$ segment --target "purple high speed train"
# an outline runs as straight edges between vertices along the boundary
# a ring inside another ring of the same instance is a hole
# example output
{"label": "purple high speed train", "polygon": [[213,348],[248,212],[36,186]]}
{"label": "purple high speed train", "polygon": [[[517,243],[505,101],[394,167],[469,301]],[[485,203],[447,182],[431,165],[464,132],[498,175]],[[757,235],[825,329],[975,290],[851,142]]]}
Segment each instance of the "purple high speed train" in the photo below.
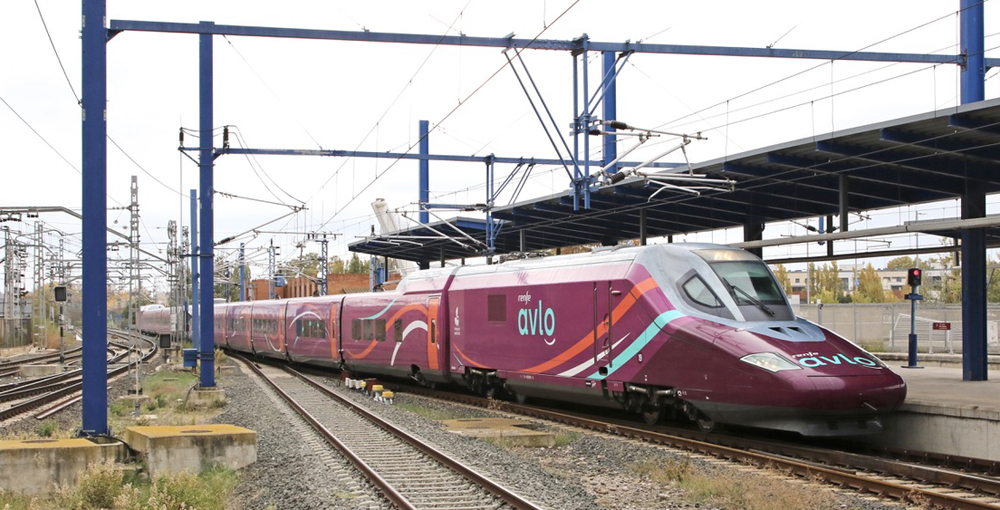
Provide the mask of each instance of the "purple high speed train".
{"label": "purple high speed train", "polygon": [[420,271],[406,277],[395,291],[215,305],[215,343],[232,349],[304,363],[341,368],[360,375],[409,377],[427,385],[457,383],[485,395],[560,400],[624,409],[654,424],[666,415],[686,416],[705,430],[726,424],[792,431],[809,436],[859,435],[881,431],[880,415],[893,411],[906,397],[906,384],[879,359],[839,335],[795,315],[773,274],[761,260],[744,250],[709,244],[672,244],[636,247],[599,248],[590,253]]}

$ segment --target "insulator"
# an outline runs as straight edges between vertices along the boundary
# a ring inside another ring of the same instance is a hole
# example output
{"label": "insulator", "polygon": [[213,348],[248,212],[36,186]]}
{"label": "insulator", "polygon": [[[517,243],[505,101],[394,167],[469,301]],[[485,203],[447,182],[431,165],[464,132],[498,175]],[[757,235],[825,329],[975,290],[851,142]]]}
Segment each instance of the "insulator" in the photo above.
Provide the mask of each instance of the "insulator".
{"label": "insulator", "polygon": [[610,184],[616,184],[620,182],[626,178],[627,174],[623,171],[620,171],[610,176]]}
{"label": "insulator", "polygon": [[624,130],[631,128],[625,123],[620,121],[609,121],[605,123],[608,127],[615,129],[619,129]]}

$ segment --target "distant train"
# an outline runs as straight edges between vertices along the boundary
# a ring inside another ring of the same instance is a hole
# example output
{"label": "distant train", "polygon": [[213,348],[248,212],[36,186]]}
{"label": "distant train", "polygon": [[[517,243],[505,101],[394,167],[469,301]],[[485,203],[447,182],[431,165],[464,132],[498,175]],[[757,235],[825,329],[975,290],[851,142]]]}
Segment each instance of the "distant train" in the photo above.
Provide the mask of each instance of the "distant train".
{"label": "distant train", "polygon": [[[410,377],[426,385],[457,383],[485,395],[551,399],[619,408],[641,414],[647,423],[656,423],[666,414],[686,416],[705,430],[726,424],[792,431],[809,436],[857,435],[881,431],[880,416],[895,409],[906,397],[906,383],[875,356],[829,330],[795,316],[770,269],[757,256],[731,247],[703,244],[671,244],[654,246],[599,248],[590,253],[513,261],[500,264],[424,270],[407,276],[395,291],[214,305],[215,344],[250,353],[377,376]],[[152,331],[163,314],[139,321]]]}

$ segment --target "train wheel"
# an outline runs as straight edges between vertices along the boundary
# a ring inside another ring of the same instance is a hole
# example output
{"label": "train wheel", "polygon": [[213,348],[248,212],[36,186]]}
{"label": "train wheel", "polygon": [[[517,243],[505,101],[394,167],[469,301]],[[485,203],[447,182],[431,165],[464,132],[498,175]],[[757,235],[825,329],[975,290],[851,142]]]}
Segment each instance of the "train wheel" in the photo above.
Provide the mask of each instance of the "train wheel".
{"label": "train wheel", "polygon": [[514,396],[517,403],[523,405],[527,403],[528,397],[525,395],[521,393],[514,393]]}
{"label": "train wheel", "polygon": [[641,414],[645,423],[649,425],[654,425],[660,422],[663,416],[663,407],[655,404],[647,402],[641,409]]}

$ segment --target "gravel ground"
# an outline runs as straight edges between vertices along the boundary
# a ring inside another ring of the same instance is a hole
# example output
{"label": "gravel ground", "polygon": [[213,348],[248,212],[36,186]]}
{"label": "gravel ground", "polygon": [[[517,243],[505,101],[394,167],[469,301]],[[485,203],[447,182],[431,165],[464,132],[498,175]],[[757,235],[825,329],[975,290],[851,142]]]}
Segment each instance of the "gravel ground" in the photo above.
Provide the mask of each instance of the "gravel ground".
{"label": "gravel ground", "polygon": [[[332,378],[329,383],[340,391],[440,449],[485,473],[543,507],[554,509],[661,509],[712,508],[703,504],[687,501],[685,491],[674,486],[657,483],[629,473],[626,467],[640,460],[683,461],[709,473],[740,472],[740,467],[712,459],[694,457],[658,446],[580,431],[569,431],[580,436],[566,445],[552,448],[501,448],[486,442],[446,432],[440,423],[395,406],[377,403],[357,392],[345,390]],[[226,388],[230,403],[218,421],[247,426],[259,432],[258,463],[248,468],[238,497],[244,508],[309,509],[369,508],[377,503],[368,498],[355,496],[363,482],[340,471],[323,468],[303,437],[312,434],[302,429],[290,430],[291,416],[273,408],[274,401],[246,376],[232,376],[225,378],[232,386]],[[797,491],[814,491],[833,508],[852,510],[900,510],[900,506],[789,479]],[[435,401],[416,396],[400,394],[395,403],[409,403],[448,415],[467,418],[505,416],[495,411]],[[557,432],[568,432],[561,427],[545,426]]]}
{"label": "gravel ground", "polygon": [[[340,388],[340,392],[378,412],[395,424],[423,438],[427,442],[487,474],[535,503],[550,509],[605,509],[609,510],[713,508],[690,500],[684,490],[676,486],[658,483],[631,473],[627,467],[638,461],[654,459],[664,462],[683,460],[709,473],[740,472],[740,467],[639,442],[547,425],[548,430],[579,435],[567,445],[551,448],[501,448],[479,440],[447,433],[439,422],[394,406],[374,402],[359,393]],[[277,403],[277,398],[247,374],[241,364],[239,371],[219,378],[218,385],[227,392],[227,405],[213,421],[247,427],[258,432],[258,462],[243,470],[243,479],[230,508],[247,510],[380,509],[387,506],[337,453],[332,454],[308,427]],[[801,491],[818,491],[831,507],[849,510],[898,510],[904,507],[789,479]],[[454,417],[487,417],[507,415],[494,411],[431,400],[399,393],[396,403],[408,403]],[[32,434],[38,422],[28,417],[2,427],[0,433]],[[54,418],[67,430],[79,426],[80,408],[79,403]],[[109,392],[109,403],[128,392],[131,378],[118,378]],[[154,371],[159,360],[143,367],[144,373]],[[330,380],[330,384],[339,389],[339,381]]]}

